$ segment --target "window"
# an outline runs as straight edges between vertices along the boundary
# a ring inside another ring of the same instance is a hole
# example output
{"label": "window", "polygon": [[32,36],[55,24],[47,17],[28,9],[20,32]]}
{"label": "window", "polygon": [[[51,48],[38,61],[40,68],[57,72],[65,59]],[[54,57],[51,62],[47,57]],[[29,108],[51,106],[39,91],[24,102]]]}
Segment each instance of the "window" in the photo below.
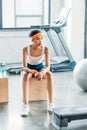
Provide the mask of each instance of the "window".
{"label": "window", "polygon": [[3,28],[6,28],[10,27],[8,28],[13,27],[11,28],[18,27],[30,27],[32,25],[41,25],[48,24],[49,20],[49,0],[2,0],[2,22]]}

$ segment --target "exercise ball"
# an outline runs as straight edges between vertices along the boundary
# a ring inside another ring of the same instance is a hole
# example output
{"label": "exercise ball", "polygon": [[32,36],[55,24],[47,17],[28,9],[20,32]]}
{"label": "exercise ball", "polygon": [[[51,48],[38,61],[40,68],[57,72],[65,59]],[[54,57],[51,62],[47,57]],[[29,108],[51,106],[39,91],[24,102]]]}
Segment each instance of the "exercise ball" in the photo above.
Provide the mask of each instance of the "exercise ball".
{"label": "exercise ball", "polygon": [[77,64],[74,69],[73,71],[73,75],[74,79],[81,89],[85,90],[86,92],[87,88],[87,59],[86,58],[84,59],[78,63]]}

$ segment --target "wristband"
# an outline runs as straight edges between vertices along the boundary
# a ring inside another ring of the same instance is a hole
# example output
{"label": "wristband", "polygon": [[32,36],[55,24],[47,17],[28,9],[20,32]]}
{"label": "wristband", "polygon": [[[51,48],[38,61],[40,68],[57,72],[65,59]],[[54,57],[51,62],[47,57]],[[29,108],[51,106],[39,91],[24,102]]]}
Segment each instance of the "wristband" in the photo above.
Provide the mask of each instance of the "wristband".
{"label": "wristband", "polygon": [[31,73],[34,74],[36,73],[36,70],[31,70]]}

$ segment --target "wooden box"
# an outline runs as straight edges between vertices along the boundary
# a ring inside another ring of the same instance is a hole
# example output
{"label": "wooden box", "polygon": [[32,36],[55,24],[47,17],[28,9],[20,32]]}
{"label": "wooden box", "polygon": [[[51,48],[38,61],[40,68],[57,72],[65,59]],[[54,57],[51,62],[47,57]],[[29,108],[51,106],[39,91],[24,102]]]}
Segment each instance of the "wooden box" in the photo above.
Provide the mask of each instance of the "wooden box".
{"label": "wooden box", "polygon": [[8,102],[8,78],[0,78],[0,103],[4,102]]}
{"label": "wooden box", "polygon": [[29,101],[43,100],[47,100],[47,81],[48,80],[44,79],[40,81],[39,81],[34,77],[30,79],[30,83],[29,92]]}

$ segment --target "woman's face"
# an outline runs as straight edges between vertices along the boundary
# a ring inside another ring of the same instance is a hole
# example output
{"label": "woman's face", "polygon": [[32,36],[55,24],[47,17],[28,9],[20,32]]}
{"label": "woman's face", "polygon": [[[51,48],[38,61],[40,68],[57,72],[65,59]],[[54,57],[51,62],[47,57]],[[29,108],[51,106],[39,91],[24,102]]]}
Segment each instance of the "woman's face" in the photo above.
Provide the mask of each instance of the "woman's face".
{"label": "woman's face", "polygon": [[33,38],[33,42],[36,46],[40,46],[42,42],[43,37],[41,36],[42,37],[38,37],[34,39]]}

